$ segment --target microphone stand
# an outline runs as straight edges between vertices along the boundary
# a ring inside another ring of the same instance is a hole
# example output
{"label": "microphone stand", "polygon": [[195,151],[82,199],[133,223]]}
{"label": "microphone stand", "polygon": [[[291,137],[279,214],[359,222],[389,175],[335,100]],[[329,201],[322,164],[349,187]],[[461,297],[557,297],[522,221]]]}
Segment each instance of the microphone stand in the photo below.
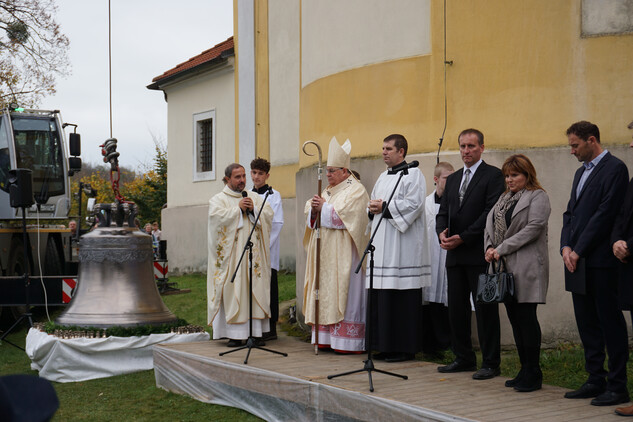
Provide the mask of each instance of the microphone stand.
{"label": "microphone stand", "polygon": [[249,252],[248,256],[249,265],[248,269],[249,301],[249,336],[245,345],[229,351],[220,353],[219,356],[222,356],[248,348],[248,351],[243,364],[247,364],[251,351],[254,348],[281,355],[287,357],[287,353],[280,352],[262,347],[257,344],[257,339],[252,334],[252,297],[253,293],[252,288],[252,273],[253,257],[252,250],[253,244],[251,240],[253,234],[259,220],[267,199],[271,193],[270,189],[264,197],[264,199],[253,224],[253,227],[250,232],[248,238],[230,282],[233,283],[239,270],[243,258],[247,249]]}
{"label": "microphone stand", "polygon": [[378,222],[372,234],[358,265],[355,270],[355,274],[359,272],[362,266],[364,260],[368,253],[370,254],[369,277],[370,282],[367,296],[366,325],[366,337],[367,359],[363,361],[365,366],[362,369],[354,370],[327,376],[328,380],[336,377],[345,376],[357,373],[364,372],[368,373],[370,392],[374,391],[372,376],[372,371],[401,378],[407,380],[407,376],[386,371],[375,368],[372,357],[372,336],[371,325],[373,281],[374,257],[375,246],[373,245],[373,241],[382,222],[389,205],[403,176],[408,173],[408,167],[405,166],[400,172],[399,176],[387,202],[383,209]]}

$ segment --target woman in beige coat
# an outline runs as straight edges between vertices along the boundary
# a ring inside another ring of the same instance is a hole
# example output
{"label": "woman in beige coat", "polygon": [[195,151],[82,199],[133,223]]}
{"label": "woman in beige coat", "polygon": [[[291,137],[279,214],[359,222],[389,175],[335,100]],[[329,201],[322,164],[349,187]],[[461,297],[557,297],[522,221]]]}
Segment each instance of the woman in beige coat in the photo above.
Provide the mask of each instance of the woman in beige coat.
{"label": "woman in beige coat", "polygon": [[549,268],[547,239],[548,221],[551,209],[548,196],[538,182],[535,169],[531,162],[525,155],[517,154],[509,157],[502,166],[507,188],[490,212],[487,217],[485,232],[485,258],[488,263],[504,258],[507,268],[507,272],[514,273],[516,301],[505,304],[508,317],[512,326],[513,333],[521,364],[521,370],[515,378],[507,381],[505,385],[523,393],[540,389],[542,384],[542,374],[539,363],[541,340],[541,332],[537,317],[537,304],[545,302],[548,285]]}

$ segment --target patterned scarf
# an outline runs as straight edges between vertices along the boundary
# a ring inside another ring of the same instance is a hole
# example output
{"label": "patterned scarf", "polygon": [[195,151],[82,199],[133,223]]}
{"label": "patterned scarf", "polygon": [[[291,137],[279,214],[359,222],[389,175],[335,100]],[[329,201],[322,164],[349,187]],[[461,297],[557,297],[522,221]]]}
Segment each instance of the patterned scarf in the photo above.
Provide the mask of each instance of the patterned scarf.
{"label": "patterned scarf", "polygon": [[510,191],[506,192],[499,198],[493,209],[494,211],[493,217],[494,225],[494,234],[493,245],[495,248],[502,243],[505,237],[507,230],[506,220],[505,216],[508,210],[516,204],[526,189],[523,189],[515,194]]}

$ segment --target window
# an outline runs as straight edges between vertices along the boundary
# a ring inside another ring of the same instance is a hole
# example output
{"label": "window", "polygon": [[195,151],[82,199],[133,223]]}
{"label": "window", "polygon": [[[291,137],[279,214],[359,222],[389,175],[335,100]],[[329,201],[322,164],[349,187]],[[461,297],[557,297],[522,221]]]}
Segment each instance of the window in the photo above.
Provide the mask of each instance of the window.
{"label": "window", "polygon": [[194,147],[194,153],[193,180],[198,181],[215,180],[215,110],[194,114],[193,119]]}
{"label": "window", "polygon": [[60,141],[59,132],[55,119],[50,118],[19,116],[12,116],[12,123],[14,131],[15,151],[17,168],[26,168],[32,170],[32,181],[35,198],[39,203],[46,203],[49,197],[65,194],[65,184],[62,146]]}

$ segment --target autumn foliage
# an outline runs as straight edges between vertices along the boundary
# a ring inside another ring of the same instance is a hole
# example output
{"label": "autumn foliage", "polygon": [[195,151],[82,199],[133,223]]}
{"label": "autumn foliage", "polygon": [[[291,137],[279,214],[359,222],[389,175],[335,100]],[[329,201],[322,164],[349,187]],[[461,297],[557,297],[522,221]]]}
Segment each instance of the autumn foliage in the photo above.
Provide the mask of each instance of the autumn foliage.
{"label": "autumn foliage", "polygon": [[[149,222],[158,221],[160,226],[162,206],[167,202],[166,190],[167,186],[167,158],[166,151],[157,145],[156,152],[152,165],[144,171],[138,172],[122,167],[120,169],[121,174],[119,182],[119,191],[125,199],[136,203],[139,209],[138,217],[143,225]],[[91,187],[97,192],[96,203],[113,203],[115,198],[110,178],[110,166],[106,164],[97,165],[87,164],[81,171],[71,178],[71,192],[73,192],[73,203],[71,209],[71,215],[78,215],[78,195],[80,182]],[[86,215],[87,194],[83,193],[82,198],[82,216]]]}

